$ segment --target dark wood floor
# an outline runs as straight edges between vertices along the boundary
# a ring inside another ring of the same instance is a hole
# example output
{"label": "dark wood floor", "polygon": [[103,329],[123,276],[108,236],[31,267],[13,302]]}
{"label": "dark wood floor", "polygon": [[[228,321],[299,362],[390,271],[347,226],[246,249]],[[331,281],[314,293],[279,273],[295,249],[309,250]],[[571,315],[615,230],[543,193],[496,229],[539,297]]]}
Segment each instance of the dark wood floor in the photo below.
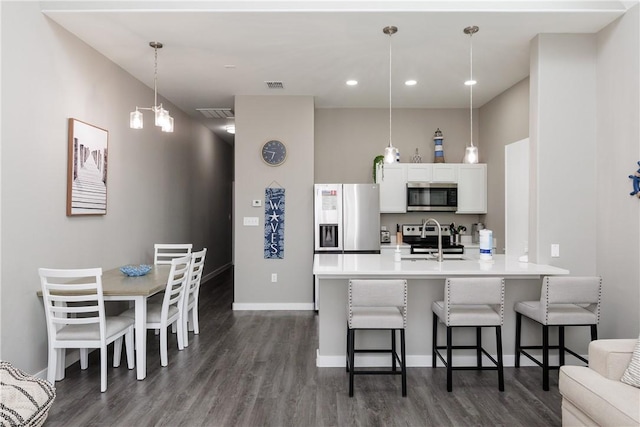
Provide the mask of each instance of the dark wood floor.
{"label": "dark wood floor", "polygon": [[169,365],[163,369],[160,365],[157,335],[148,334],[147,379],[136,381],[135,370],[129,371],[124,361],[120,368],[108,367],[108,391],[100,394],[100,369],[96,351],[91,354],[89,369],[81,371],[78,363],[67,368],[66,379],[56,383],[57,397],[45,426],[401,426],[556,426],[561,424],[560,408],[561,398],[557,388],[557,372],[552,372],[551,391],[542,392],[539,368],[505,368],[505,392],[498,392],[496,372],[455,371],[453,393],[446,393],[446,374],[444,368],[408,368],[408,397],[401,398],[399,377],[379,376],[361,376],[356,379],[355,397],[348,398],[348,379],[344,368],[316,368],[315,361],[317,342],[317,320],[314,312],[232,312],[231,307],[233,295],[232,269],[201,287],[200,336],[190,335],[190,346],[178,352],[175,334],[169,338]]}

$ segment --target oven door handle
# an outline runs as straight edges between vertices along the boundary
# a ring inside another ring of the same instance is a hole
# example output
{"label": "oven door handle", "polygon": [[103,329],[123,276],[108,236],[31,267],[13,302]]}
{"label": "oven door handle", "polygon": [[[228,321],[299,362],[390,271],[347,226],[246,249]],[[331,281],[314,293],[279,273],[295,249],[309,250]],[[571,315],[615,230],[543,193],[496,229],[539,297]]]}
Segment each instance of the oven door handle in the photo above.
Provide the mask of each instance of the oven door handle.
{"label": "oven door handle", "polygon": [[422,247],[417,247],[411,246],[411,250],[410,253],[413,254],[430,254],[436,251],[437,251],[437,249]]}

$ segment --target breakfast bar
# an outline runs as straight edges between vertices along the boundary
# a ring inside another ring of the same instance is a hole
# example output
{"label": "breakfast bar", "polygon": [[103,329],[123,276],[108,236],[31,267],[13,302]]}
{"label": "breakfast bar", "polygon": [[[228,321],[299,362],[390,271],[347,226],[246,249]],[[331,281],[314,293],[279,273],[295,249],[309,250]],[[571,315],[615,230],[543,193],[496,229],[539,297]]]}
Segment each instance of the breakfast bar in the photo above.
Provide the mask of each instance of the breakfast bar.
{"label": "breakfast bar", "polygon": [[[349,279],[406,279],[408,283],[408,315],[406,335],[407,367],[431,366],[431,336],[432,324],[431,303],[443,299],[444,279],[451,277],[503,277],[505,281],[505,319],[503,327],[504,366],[512,366],[514,361],[515,314],[513,308],[516,301],[540,299],[541,277],[549,275],[568,275],[568,270],[552,266],[520,262],[504,255],[494,255],[492,261],[481,261],[471,255],[453,259],[445,259],[441,262],[422,256],[404,255],[400,261],[395,261],[393,253],[384,254],[315,254],[313,269],[316,285],[316,301],[318,309],[319,345],[316,362],[318,367],[344,367],[346,350],[347,292]],[[362,346],[385,346],[389,336],[378,331],[364,331]],[[388,358],[372,355],[363,357],[362,363],[372,366],[385,366],[389,363]],[[473,340],[474,331],[470,328],[456,333],[454,340],[466,341]],[[538,337],[540,331],[523,324],[523,340],[529,335]],[[489,348],[494,348],[495,339],[490,331],[486,331]]]}

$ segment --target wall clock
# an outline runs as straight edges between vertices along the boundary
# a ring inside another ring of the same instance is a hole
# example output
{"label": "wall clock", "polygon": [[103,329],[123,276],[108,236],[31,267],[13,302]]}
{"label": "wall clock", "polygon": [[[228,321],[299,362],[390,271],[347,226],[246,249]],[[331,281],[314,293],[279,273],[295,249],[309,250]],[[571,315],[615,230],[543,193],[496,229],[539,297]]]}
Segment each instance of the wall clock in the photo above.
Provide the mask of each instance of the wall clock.
{"label": "wall clock", "polygon": [[282,164],[286,160],[287,154],[287,150],[286,145],[282,142],[278,140],[269,140],[262,145],[261,151],[261,155],[262,159],[267,165],[272,166],[278,166]]}

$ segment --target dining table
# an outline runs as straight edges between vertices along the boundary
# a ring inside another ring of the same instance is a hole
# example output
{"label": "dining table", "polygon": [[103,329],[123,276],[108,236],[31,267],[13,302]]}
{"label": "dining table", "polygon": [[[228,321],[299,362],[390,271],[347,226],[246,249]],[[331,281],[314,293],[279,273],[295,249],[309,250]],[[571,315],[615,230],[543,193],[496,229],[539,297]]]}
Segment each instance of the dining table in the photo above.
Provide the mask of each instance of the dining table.
{"label": "dining table", "polygon": [[[119,268],[115,268],[103,271],[102,278],[103,297],[105,301],[126,301],[133,302],[135,310],[135,336],[136,374],[138,381],[146,378],[146,334],[147,300],[154,295],[165,290],[171,267],[171,265],[153,265],[151,270],[147,274],[140,276],[126,276]],[[64,366],[57,366],[58,373],[64,372]],[[60,358],[62,362],[64,365],[64,358]],[[41,289],[37,294],[42,295]]]}

